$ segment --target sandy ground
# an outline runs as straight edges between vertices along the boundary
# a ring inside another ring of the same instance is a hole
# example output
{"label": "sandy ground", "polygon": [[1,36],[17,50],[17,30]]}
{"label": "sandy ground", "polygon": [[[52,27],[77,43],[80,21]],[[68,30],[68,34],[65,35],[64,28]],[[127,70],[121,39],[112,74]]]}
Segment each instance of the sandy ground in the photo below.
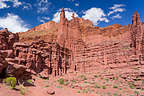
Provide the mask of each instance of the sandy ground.
{"label": "sandy ground", "polygon": [[[144,92],[144,83],[144,77],[139,74],[140,73],[144,73],[143,69],[144,69],[142,66],[134,66],[132,67],[120,69],[116,69],[96,71],[91,73],[83,74],[85,73],[77,73],[77,72],[58,77],[54,77],[54,78],[50,76],[49,80],[38,78],[40,77],[32,76],[32,78],[36,80],[32,83],[34,83],[34,86],[22,86],[22,90],[24,93],[25,94],[20,93],[20,90],[18,90],[20,87],[18,84],[16,87],[17,90],[14,90],[13,90],[4,84],[0,83],[0,96],[143,96]],[[139,89],[132,85],[129,85],[129,80],[131,80],[131,79],[136,76],[137,79],[134,82],[134,84],[138,84],[141,88],[139,88]],[[65,82],[64,84],[59,84],[58,80],[61,78],[62,78],[66,81]],[[46,92],[50,90],[52,90],[56,93],[52,95],[50,95]],[[126,75],[126,78],[130,78],[128,79],[124,79],[122,75]]]}

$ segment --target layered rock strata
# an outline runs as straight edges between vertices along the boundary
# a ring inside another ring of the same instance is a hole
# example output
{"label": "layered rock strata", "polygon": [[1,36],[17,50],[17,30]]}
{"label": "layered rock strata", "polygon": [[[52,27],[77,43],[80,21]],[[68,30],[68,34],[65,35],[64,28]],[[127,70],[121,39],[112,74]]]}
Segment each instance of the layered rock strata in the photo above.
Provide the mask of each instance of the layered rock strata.
{"label": "layered rock strata", "polygon": [[[116,24],[105,28],[94,28],[90,22],[88,25],[89,27],[84,30],[80,26],[82,23],[81,19],[74,16],[72,16],[73,19],[69,21],[67,19],[65,16],[65,12],[63,7],[60,16],[60,22],[58,25],[57,40],[51,40],[51,42],[47,42],[43,40],[39,40],[28,44],[24,43],[18,42],[19,38],[18,34],[14,34],[10,32],[6,29],[0,31],[0,52],[6,55],[3,58],[2,54],[0,58],[5,62],[0,63],[0,73],[6,68],[6,73],[10,76],[14,76],[18,77],[26,71],[28,71],[32,73],[41,75],[43,77],[48,77],[49,73],[55,76],[65,74],[71,71],[72,72],[76,71],[85,72],[92,72],[98,69],[104,68],[105,69],[121,68],[126,67],[133,66],[141,64],[144,64],[143,47],[144,43],[143,42],[143,34],[144,30],[143,27],[143,23],[141,23],[140,18],[137,12],[133,15],[132,25],[131,23],[128,27]],[[94,34],[93,30],[97,31],[99,34]],[[40,27],[40,29],[46,29],[46,25],[45,27]],[[119,32],[119,31],[127,29],[126,31],[122,31],[123,33]],[[114,34],[114,36],[111,32],[115,33],[115,31],[118,35]],[[91,35],[85,36],[90,33]],[[37,30],[36,28],[32,30]]]}

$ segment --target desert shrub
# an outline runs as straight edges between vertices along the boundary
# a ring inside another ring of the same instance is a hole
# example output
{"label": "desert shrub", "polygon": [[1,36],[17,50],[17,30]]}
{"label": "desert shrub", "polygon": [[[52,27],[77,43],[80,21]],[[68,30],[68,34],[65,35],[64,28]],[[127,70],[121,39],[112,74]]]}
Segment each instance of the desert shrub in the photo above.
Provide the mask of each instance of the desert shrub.
{"label": "desert shrub", "polygon": [[118,96],[118,94],[116,93],[114,93],[113,96]]}
{"label": "desert shrub", "polygon": [[33,79],[29,79],[28,81],[27,79],[27,83],[29,83],[33,85],[35,83],[31,80]]}
{"label": "desert shrub", "polygon": [[129,82],[129,87],[132,89],[136,88],[135,87],[133,83],[134,82]]}
{"label": "desert shrub", "polygon": [[64,84],[65,85],[69,85],[71,83],[67,80],[63,80],[65,81]]}
{"label": "desert shrub", "polygon": [[80,75],[80,78],[83,80],[87,80],[86,76],[84,75]]}
{"label": "desert shrub", "polygon": [[111,96],[111,93],[109,92],[108,91],[107,96]]}
{"label": "desert shrub", "polygon": [[109,80],[109,78],[104,79],[108,82]]}
{"label": "desert shrub", "polygon": [[142,80],[142,85],[144,85],[144,80]]}
{"label": "desert shrub", "polygon": [[102,88],[105,89],[106,89],[106,86],[103,85]]}
{"label": "desert shrub", "polygon": [[96,78],[98,78],[98,76],[96,75],[93,76]]}
{"label": "desert shrub", "polygon": [[79,89],[77,92],[77,93],[81,93]]}
{"label": "desert shrub", "polygon": [[117,85],[113,85],[113,88],[118,88],[118,86]]}
{"label": "desert shrub", "polygon": [[112,80],[115,80],[115,77],[112,77]]}
{"label": "desert shrub", "polygon": [[3,82],[10,86],[13,90],[14,89],[16,85],[17,81],[15,77],[7,77],[7,78],[3,80]]}
{"label": "desert shrub", "polygon": [[135,96],[139,96],[139,91],[134,91],[134,93],[137,95]]}
{"label": "desert shrub", "polygon": [[82,91],[83,93],[87,93],[89,92],[85,89],[83,89]]}
{"label": "desert shrub", "polygon": [[25,94],[24,90],[22,89],[24,88],[20,88],[20,94],[23,95]]}
{"label": "desert shrub", "polygon": [[76,83],[78,81],[74,80],[71,80],[71,82]]}
{"label": "desert shrub", "polygon": [[18,86],[19,90],[19,91],[21,95],[25,95],[25,87],[21,84]]}
{"label": "desert shrub", "polygon": [[48,85],[44,86],[47,88],[50,86]]}
{"label": "desert shrub", "polygon": [[99,88],[101,87],[97,84],[95,84],[94,88]]}
{"label": "desert shrub", "polygon": [[61,78],[58,80],[59,84],[63,85],[65,82],[66,81],[62,78]]}

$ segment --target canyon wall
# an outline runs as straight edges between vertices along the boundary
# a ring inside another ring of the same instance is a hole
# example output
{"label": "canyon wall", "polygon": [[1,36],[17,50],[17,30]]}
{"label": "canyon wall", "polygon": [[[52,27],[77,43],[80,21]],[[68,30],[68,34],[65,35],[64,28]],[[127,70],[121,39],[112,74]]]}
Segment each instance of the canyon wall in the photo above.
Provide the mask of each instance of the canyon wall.
{"label": "canyon wall", "polygon": [[[60,23],[54,23],[52,22],[40,25],[39,27],[36,27],[29,31],[24,33],[15,34],[11,33],[6,29],[0,31],[0,60],[3,60],[3,62],[0,62],[0,73],[4,72],[9,76],[21,77],[25,72],[29,72],[33,74],[38,74],[42,77],[47,77],[51,74],[54,76],[61,75],[65,74],[69,72],[93,72],[96,70],[103,70],[107,69],[120,68],[132,66],[140,64],[144,64],[144,50],[144,36],[144,24],[140,22],[140,18],[137,12],[133,15],[132,23],[127,26],[123,26],[119,24],[116,24],[103,28],[93,26],[92,22],[75,17],[73,13],[72,17],[73,19],[69,21],[65,16],[65,12],[63,7],[60,16]],[[28,39],[32,40],[28,43],[21,42],[26,40],[25,37],[21,38],[22,34],[28,34],[26,36],[30,34],[32,35],[36,35],[34,41],[30,38]],[[54,28],[54,31],[48,32],[52,34],[47,37],[50,40],[41,40],[46,37],[45,30],[51,30],[51,28]],[[19,40],[19,35],[21,39]],[[40,32],[40,34],[36,33]],[[41,36],[43,37],[36,37]]]}
{"label": "canyon wall", "polygon": [[[98,33],[102,32],[100,33],[102,34],[94,34],[93,28],[89,28],[87,34],[91,33],[94,35],[88,35],[90,36],[83,35],[84,31],[86,31],[87,30],[82,30],[80,26],[80,19],[73,16],[72,15],[73,20],[68,21],[65,16],[64,9],[63,9],[61,13],[60,21],[58,29],[58,37],[59,35],[58,42],[64,41],[63,42],[61,46],[63,46],[67,48],[72,51],[71,60],[72,63],[70,68],[71,68],[75,71],[88,72],[103,68],[118,68],[131,66],[135,64],[142,64],[143,60],[143,35],[144,33],[143,26],[140,20],[139,14],[136,12],[133,16],[132,24],[131,24],[127,27],[123,27],[119,25],[113,25],[117,28],[114,28],[110,26],[104,29],[100,28],[96,28],[95,29]],[[103,35],[102,31],[110,31],[108,32],[110,33],[105,36]],[[127,28],[127,30],[119,32],[119,34],[117,30],[119,27],[119,31]],[[112,33],[118,34],[112,37]],[[95,27],[91,26],[92,27],[94,28]]]}

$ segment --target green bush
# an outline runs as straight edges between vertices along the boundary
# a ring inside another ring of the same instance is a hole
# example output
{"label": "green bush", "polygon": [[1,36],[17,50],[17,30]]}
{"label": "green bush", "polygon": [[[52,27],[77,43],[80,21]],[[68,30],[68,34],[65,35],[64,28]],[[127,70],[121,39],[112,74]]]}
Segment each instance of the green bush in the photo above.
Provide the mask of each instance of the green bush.
{"label": "green bush", "polygon": [[82,91],[83,93],[87,93],[89,92],[85,89],[83,89]]}
{"label": "green bush", "polygon": [[21,95],[25,95],[25,90],[24,86],[20,84],[18,87],[19,87],[19,91]]}
{"label": "green bush", "polygon": [[27,81],[27,82],[33,85],[35,83],[30,79],[28,80]]}
{"label": "green bush", "polygon": [[77,92],[77,93],[81,93],[79,89]]}
{"label": "green bush", "polygon": [[26,93],[24,91],[21,87],[20,89],[20,94],[23,95]]}
{"label": "green bush", "polygon": [[17,81],[15,77],[7,77],[7,78],[3,80],[3,82],[10,86],[11,86],[12,89],[14,89],[16,85]]}
{"label": "green bush", "polygon": [[113,88],[118,88],[118,86],[117,85],[113,85]]}
{"label": "green bush", "polygon": [[142,85],[144,85],[144,80],[142,80]]}
{"label": "green bush", "polygon": [[84,75],[80,75],[80,78],[83,80],[87,80],[86,76]]}
{"label": "green bush", "polygon": [[136,88],[135,87],[133,83],[134,82],[129,82],[129,87],[132,89]]}
{"label": "green bush", "polygon": [[106,86],[103,85],[102,88],[105,89],[106,89]]}
{"label": "green bush", "polygon": [[62,78],[61,78],[58,80],[59,84],[63,85],[65,80]]}
{"label": "green bush", "polygon": [[94,88],[99,88],[101,87],[97,84],[95,84]]}
{"label": "green bush", "polygon": [[78,81],[74,80],[71,80],[71,82],[76,83]]}

